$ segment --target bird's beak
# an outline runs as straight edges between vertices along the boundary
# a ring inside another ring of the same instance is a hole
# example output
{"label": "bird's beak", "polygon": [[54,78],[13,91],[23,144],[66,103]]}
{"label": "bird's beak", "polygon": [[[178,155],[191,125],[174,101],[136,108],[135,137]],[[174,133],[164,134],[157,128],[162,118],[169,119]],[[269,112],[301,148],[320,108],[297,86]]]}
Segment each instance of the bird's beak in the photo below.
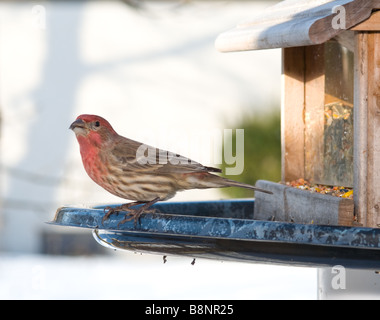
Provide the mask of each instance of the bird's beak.
{"label": "bird's beak", "polygon": [[82,119],[77,119],[70,125],[69,129],[73,130],[76,135],[85,136],[87,135],[88,131],[86,124]]}
{"label": "bird's beak", "polygon": [[83,120],[79,119],[75,120],[70,126],[69,129],[73,130],[74,132],[76,128],[79,128],[84,129],[85,127],[85,122]]}

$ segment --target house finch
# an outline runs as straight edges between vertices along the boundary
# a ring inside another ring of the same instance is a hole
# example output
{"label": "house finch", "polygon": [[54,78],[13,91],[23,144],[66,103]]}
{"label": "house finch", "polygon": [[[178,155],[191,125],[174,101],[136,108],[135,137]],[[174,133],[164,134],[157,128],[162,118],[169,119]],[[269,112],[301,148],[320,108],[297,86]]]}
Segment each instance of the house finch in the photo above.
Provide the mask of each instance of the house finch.
{"label": "house finch", "polygon": [[[112,194],[122,198],[136,201],[114,208],[110,208],[104,217],[103,222],[112,214],[121,211],[128,211],[121,223],[134,219],[136,223],[143,212],[148,212],[148,208],[154,203],[172,198],[180,190],[231,187],[241,187],[267,193],[271,192],[215,175],[209,172],[221,172],[220,169],[204,166],[183,156],[152,147],[119,135],[104,118],[94,115],[79,115],[69,128],[74,131],[79,144],[83,165],[89,177],[99,185]],[[130,208],[138,205],[142,205],[137,208]]]}

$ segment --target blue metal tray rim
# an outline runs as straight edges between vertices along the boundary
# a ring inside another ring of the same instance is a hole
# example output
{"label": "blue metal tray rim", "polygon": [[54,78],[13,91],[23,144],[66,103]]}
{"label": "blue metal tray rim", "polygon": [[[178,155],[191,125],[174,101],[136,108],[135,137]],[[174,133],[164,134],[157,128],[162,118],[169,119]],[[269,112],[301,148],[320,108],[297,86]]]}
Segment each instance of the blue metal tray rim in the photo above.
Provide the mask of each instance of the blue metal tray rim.
{"label": "blue metal tray rim", "polygon": [[302,224],[230,218],[230,219],[214,217],[185,215],[165,214],[160,213],[143,215],[139,223],[135,226],[133,220],[117,227],[123,216],[113,216],[102,225],[101,221],[104,214],[104,209],[93,209],[64,207],[57,210],[56,217],[51,223],[56,225],[96,229],[121,234],[126,233],[131,234],[135,233],[142,234],[168,235],[177,237],[212,238],[246,241],[259,241],[263,242],[304,244],[312,246],[359,248],[374,250],[380,250],[380,229],[359,227],[330,226],[307,224]]}
{"label": "blue metal tray rim", "polygon": [[331,226],[254,220],[254,200],[238,200],[183,202],[164,202],[155,204],[157,214],[146,214],[141,217],[141,223],[135,226],[133,221],[118,226],[124,215],[113,216],[102,225],[102,219],[104,215],[104,205],[91,208],[73,208],[67,207],[58,209],[55,218],[51,223],[55,225],[93,229],[92,233],[97,242],[108,248],[165,255],[177,255],[210,259],[246,262],[309,266],[308,267],[342,265],[346,267],[365,269],[380,269],[380,229],[357,227]]}

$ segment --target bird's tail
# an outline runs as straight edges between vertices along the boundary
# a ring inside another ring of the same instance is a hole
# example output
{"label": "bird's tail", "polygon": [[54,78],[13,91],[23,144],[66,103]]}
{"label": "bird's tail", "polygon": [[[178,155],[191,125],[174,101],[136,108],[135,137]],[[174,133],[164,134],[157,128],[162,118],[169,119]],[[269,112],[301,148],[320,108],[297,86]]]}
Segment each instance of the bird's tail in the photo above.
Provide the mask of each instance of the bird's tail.
{"label": "bird's tail", "polygon": [[194,188],[201,188],[199,189],[208,188],[213,188],[234,187],[239,187],[249,189],[260,192],[263,192],[269,194],[274,194],[270,191],[266,190],[247,184],[239,182],[219,176],[209,173],[203,173],[196,175],[189,175],[187,182],[189,187],[183,189]]}
{"label": "bird's tail", "polygon": [[223,179],[225,184],[225,187],[239,187],[253,190],[259,192],[261,192],[269,194],[273,194],[273,192],[259,188],[256,187],[251,185],[235,181],[230,179],[220,177],[218,177]]}

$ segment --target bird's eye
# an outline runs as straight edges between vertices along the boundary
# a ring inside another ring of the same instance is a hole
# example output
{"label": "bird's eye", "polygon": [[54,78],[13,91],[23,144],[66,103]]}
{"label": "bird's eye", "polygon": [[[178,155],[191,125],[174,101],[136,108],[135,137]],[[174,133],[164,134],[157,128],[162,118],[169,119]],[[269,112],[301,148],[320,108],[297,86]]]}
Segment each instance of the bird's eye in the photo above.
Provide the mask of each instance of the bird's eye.
{"label": "bird's eye", "polygon": [[100,127],[100,122],[98,121],[95,122],[95,127]]}

